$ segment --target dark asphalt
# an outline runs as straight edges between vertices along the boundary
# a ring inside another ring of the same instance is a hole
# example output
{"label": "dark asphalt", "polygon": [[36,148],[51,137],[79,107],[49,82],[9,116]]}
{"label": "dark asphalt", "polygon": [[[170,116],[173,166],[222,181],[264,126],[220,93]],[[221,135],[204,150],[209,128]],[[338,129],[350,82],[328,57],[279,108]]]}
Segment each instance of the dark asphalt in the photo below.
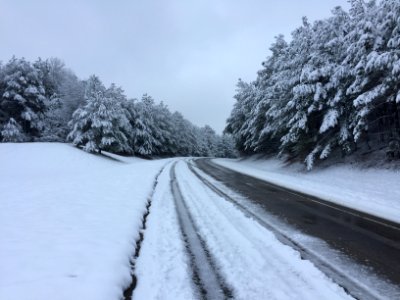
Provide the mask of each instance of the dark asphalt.
{"label": "dark asphalt", "polygon": [[324,240],[332,247],[343,253],[358,263],[373,269],[377,275],[400,286],[400,225],[366,214],[321,200],[317,198],[284,188],[222,167],[213,163],[208,159],[199,159],[195,161],[199,168],[228,187],[246,197],[251,201],[260,205],[266,210],[306,234]]}

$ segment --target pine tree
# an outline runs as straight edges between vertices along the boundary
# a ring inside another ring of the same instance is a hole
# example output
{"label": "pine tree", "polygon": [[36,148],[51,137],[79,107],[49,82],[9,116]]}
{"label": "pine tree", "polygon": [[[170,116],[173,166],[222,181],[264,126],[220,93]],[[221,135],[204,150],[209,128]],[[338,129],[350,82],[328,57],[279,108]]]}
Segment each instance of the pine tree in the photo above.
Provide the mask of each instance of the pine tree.
{"label": "pine tree", "polygon": [[162,102],[154,106],[154,111],[155,137],[159,143],[158,151],[157,151],[159,155],[171,155],[176,147],[173,136],[172,127],[173,127],[171,114],[167,106]]}
{"label": "pine tree", "polygon": [[233,158],[237,157],[237,154],[235,148],[234,141],[231,135],[227,134],[223,134],[222,136],[217,136],[217,151],[215,155],[215,156],[220,157],[229,158]]}
{"label": "pine tree", "polygon": [[22,131],[22,127],[12,118],[10,118],[8,122],[3,126],[1,131],[0,132],[0,137],[2,138],[2,142],[22,142],[26,141],[26,137],[23,133]]}
{"label": "pine tree", "polygon": [[236,145],[239,151],[243,153],[251,153],[253,149],[251,147],[252,142],[250,132],[251,134],[251,127],[248,126],[251,120],[251,114],[254,106],[256,102],[256,94],[255,87],[253,83],[247,83],[239,79],[237,86],[236,93],[234,97],[236,100],[236,102],[230,116],[227,121],[225,132],[232,134],[235,138]]}
{"label": "pine tree", "polygon": [[12,118],[21,125],[23,132],[30,137],[39,137],[43,128],[43,121],[46,110],[46,93],[38,71],[29,62],[24,59],[18,59],[14,57],[3,68],[3,75],[0,84],[0,90],[2,94],[0,98],[0,110],[3,114],[2,118],[7,120]]}
{"label": "pine tree", "polygon": [[44,87],[46,95],[46,111],[44,120],[42,136],[39,141],[64,141],[68,133],[68,122],[71,120],[73,112],[84,102],[84,88],[83,84],[71,71],[66,69],[64,64],[61,60],[54,58],[43,60],[39,58],[33,65],[38,71]]}
{"label": "pine tree", "polygon": [[289,53],[290,59],[288,65],[289,69],[286,86],[291,87],[291,91],[289,100],[282,110],[281,117],[286,125],[287,131],[281,139],[282,144],[280,150],[282,154],[288,154],[294,157],[301,156],[306,152],[309,147],[309,131],[312,126],[308,124],[313,122],[308,116],[310,106],[313,98],[308,95],[313,92],[313,86],[307,82],[305,76],[311,60],[313,31],[309,22],[304,17],[303,25],[294,31],[292,35],[292,40]]}
{"label": "pine tree", "polygon": [[82,146],[85,151],[92,152],[110,151],[116,153],[126,152],[127,153],[132,152],[128,144],[128,139],[123,131],[123,127],[127,125],[128,121],[124,116],[125,111],[123,110],[122,105],[110,96],[111,92],[106,90],[102,83],[96,76],[92,76],[89,80],[87,84],[85,105],[79,108],[74,112],[72,121],[69,123],[73,130],[69,133],[68,138],[75,146]]}
{"label": "pine tree", "polygon": [[270,50],[273,54],[265,60],[262,64],[264,68],[258,72],[256,84],[261,94],[261,99],[259,103],[259,112],[265,119],[259,135],[258,141],[255,141],[256,145],[256,151],[262,151],[266,153],[277,153],[281,143],[280,140],[287,130],[285,127],[284,109],[291,97],[292,83],[286,81],[290,78],[288,66],[289,56],[289,46],[282,35],[276,36],[276,41],[271,45]]}
{"label": "pine tree", "polygon": [[175,148],[174,153],[175,156],[201,156],[203,151],[199,133],[199,129],[192,124],[182,116],[182,114],[178,112],[174,112],[172,115],[172,130],[173,144]]}
{"label": "pine tree", "polygon": [[134,150],[135,153],[144,156],[150,156],[154,155],[158,153],[158,147],[160,146],[160,142],[157,140],[156,135],[154,115],[154,101],[152,97],[146,94],[145,93],[142,97],[141,101],[136,104],[136,108],[137,116],[132,126],[132,131]]}

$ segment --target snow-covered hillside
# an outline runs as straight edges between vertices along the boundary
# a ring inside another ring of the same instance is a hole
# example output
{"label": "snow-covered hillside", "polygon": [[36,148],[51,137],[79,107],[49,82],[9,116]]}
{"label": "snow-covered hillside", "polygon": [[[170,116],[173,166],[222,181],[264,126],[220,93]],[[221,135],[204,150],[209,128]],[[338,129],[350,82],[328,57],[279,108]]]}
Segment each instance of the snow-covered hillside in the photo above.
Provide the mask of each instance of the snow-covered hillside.
{"label": "snow-covered hillside", "polygon": [[65,144],[36,143],[32,144],[0,144],[0,164],[1,168],[0,195],[0,299],[96,299],[117,299],[121,297],[123,288],[130,281],[130,270],[129,259],[133,252],[146,202],[156,175],[168,160],[145,161],[138,159],[127,160],[120,162],[107,158],[89,154]]}
{"label": "snow-covered hillside", "polygon": [[254,158],[243,160],[221,159],[215,159],[214,162],[231,169],[245,174],[265,180],[278,185],[319,197],[326,200],[390,220],[400,223],[400,190],[398,187],[400,180],[400,171],[386,170],[373,168],[369,169],[362,169],[354,167],[342,165],[333,166],[326,169],[318,169],[311,172],[305,172],[303,166],[299,164],[295,164],[290,166],[285,166],[279,159],[258,159]]}

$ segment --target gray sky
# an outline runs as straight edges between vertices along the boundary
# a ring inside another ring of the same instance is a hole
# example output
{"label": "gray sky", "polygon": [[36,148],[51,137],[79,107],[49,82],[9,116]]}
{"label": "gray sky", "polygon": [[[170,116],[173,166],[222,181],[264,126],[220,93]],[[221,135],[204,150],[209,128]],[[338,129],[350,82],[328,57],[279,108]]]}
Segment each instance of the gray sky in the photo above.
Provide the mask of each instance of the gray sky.
{"label": "gray sky", "polygon": [[7,61],[14,55],[32,60],[38,58],[59,57],[83,80],[94,73],[107,85],[113,82],[123,87],[129,97],[139,97],[146,91],[158,101],[162,100],[173,110],[178,110],[194,123],[201,126],[208,123],[218,132],[222,131],[233,104],[233,97],[238,77],[248,81],[255,79],[257,70],[261,68],[261,63],[269,53],[268,49],[277,34],[282,33],[288,39],[291,33],[301,22],[301,17],[306,16],[312,21],[329,16],[332,8],[339,5],[348,9],[347,0],[200,0],[113,0],[0,0],[0,60]]}

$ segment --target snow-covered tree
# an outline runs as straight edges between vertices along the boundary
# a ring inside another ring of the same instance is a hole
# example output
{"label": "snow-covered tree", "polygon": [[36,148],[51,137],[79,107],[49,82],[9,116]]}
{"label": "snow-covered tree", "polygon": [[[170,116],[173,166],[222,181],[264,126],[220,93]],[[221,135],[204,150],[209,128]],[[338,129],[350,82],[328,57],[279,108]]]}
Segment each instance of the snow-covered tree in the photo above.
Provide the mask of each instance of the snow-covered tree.
{"label": "snow-covered tree", "polygon": [[4,66],[2,73],[3,73],[0,85],[0,109],[2,112],[2,119],[8,120],[12,118],[21,125],[23,132],[30,137],[36,137],[40,136],[43,126],[43,121],[46,110],[46,95],[44,86],[39,73],[29,62],[24,59],[18,59],[14,57]]}
{"label": "snow-covered tree", "polygon": [[286,43],[280,35],[270,49],[272,54],[263,63],[256,80],[251,83],[239,82],[232,113],[227,122],[226,132],[231,133],[240,153],[281,153],[289,159],[303,160],[310,169],[317,160],[329,157],[330,153],[339,150],[346,155],[366,146],[370,152],[373,144],[380,144],[377,149],[392,139],[400,139],[400,57],[399,53],[400,37],[400,2],[396,0],[367,1],[363,0],[350,0],[351,9],[348,13],[337,6],[332,12],[332,16],[324,20],[319,20],[311,24],[304,18],[302,25],[293,32],[291,43]]}
{"label": "snow-covered tree", "polygon": [[255,149],[251,147],[252,138],[251,133],[252,128],[249,125],[252,119],[252,113],[256,103],[257,97],[256,99],[257,94],[256,89],[253,83],[247,83],[239,79],[237,86],[236,93],[234,97],[236,100],[236,102],[230,116],[227,121],[227,125],[225,131],[233,135],[238,149],[241,153],[246,153],[250,152]]}
{"label": "snow-covered tree", "polygon": [[123,152],[127,153],[131,152],[126,134],[124,133],[124,129],[129,123],[126,117],[126,113],[121,104],[117,99],[113,97],[115,90],[114,85],[110,90],[106,90],[100,80],[95,76],[91,76],[87,84],[87,88],[85,94],[85,104],[74,112],[73,117],[70,123],[72,130],[67,137],[75,146],[81,146],[85,151],[101,153],[102,150],[116,153]]}
{"label": "snow-covered tree", "polygon": [[132,133],[134,149],[134,153],[144,156],[150,156],[154,155],[158,153],[158,147],[160,146],[160,142],[157,138],[156,134],[156,126],[154,116],[154,100],[150,95],[144,94],[141,99],[142,100],[135,104],[136,108],[137,115],[132,126]]}
{"label": "snow-covered tree", "polygon": [[44,85],[46,94],[46,102],[45,104],[47,108],[46,112],[41,140],[50,141],[64,141],[68,132],[68,122],[71,120],[73,112],[84,102],[84,83],[77,78],[73,72],[67,69],[62,61],[56,58],[52,58],[44,60],[39,58],[33,65],[38,71]]}
{"label": "snow-covered tree", "polygon": [[219,157],[234,158],[238,156],[237,151],[236,152],[234,141],[231,135],[227,134],[223,134],[222,136],[217,136],[218,141],[217,142],[217,151],[215,154],[215,156]]}
{"label": "snow-covered tree", "polygon": [[289,69],[286,85],[291,88],[291,91],[289,100],[283,109],[280,117],[284,120],[287,130],[281,139],[281,153],[288,153],[293,156],[302,155],[306,152],[309,146],[308,132],[312,127],[313,123],[309,127],[309,114],[311,113],[313,98],[310,94],[313,94],[315,86],[307,81],[304,75],[310,67],[310,63],[312,55],[312,42],[313,32],[311,24],[304,17],[303,25],[295,30],[292,35],[292,41],[289,46],[289,53],[290,59],[286,65]]}
{"label": "snow-covered tree", "polygon": [[197,139],[198,135],[197,130],[189,121],[184,118],[182,114],[178,112],[174,112],[172,115],[172,126],[173,147],[174,145],[173,151],[176,156],[190,156],[188,155],[200,156],[202,152],[202,149],[200,149],[199,140]]}
{"label": "snow-covered tree", "polygon": [[260,131],[258,140],[253,142],[255,151],[261,151],[265,153],[277,153],[281,144],[280,140],[287,131],[285,116],[285,108],[288,102],[291,98],[293,84],[288,62],[290,58],[289,46],[282,35],[278,35],[275,42],[271,45],[270,50],[273,54],[262,63],[263,69],[258,72],[256,83],[261,98],[256,109],[261,115],[259,118],[264,118],[264,123]]}
{"label": "snow-covered tree", "polygon": [[0,137],[2,142],[22,142],[26,141],[26,137],[22,131],[22,127],[12,118],[10,118],[8,122],[4,124],[0,132]]}
{"label": "snow-covered tree", "polygon": [[173,126],[171,113],[166,105],[162,102],[154,106],[155,137],[158,141],[159,145],[157,153],[164,156],[173,154],[174,150],[176,147],[174,140],[172,129]]}
{"label": "snow-covered tree", "polygon": [[166,105],[154,101],[152,97],[144,95],[140,101],[134,99],[127,100],[123,90],[113,83],[107,90],[95,75],[83,82],[57,58],[39,59],[32,64],[24,59],[18,59],[14,57],[4,67],[0,62],[0,141],[69,141],[89,152],[109,151],[116,153],[133,153],[149,157],[160,156],[213,156],[228,152],[227,148],[222,149],[222,144],[229,145],[208,126],[201,128],[194,125],[179,113],[171,113]]}
{"label": "snow-covered tree", "polygon": [[207,151],[204,156],[216,156],[217,152],[218,140],[215,132],[210,126],[206,125],[205,126],[201,128],[201,134],[205,143]]}

